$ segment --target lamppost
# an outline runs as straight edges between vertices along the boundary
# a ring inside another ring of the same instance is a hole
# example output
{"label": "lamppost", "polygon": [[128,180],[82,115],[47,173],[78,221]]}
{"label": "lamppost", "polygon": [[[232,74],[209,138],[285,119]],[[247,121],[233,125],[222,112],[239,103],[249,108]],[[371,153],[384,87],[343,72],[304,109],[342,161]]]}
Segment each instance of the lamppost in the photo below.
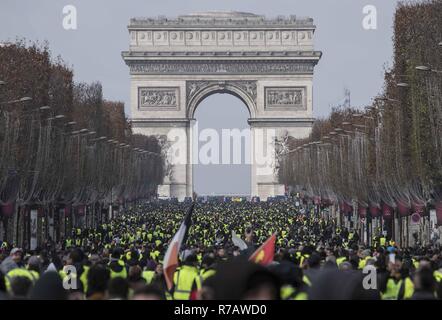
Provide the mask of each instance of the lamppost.
{"label": "lamppost", "polygon": [[0,105],[7,105],[17,103],[21,103],[30,101],[33,99],[30,97],[26,96],[19,99],[13,100],[8,101],[0,102]]}
{"label": "lamppost", "polygon": [[438,73],[442,73],[442,70],[438,70],[434,69],[431,67],[424,65],[419,65],[421,66],[416,66],[415,69],[419,71],[428,72]]}

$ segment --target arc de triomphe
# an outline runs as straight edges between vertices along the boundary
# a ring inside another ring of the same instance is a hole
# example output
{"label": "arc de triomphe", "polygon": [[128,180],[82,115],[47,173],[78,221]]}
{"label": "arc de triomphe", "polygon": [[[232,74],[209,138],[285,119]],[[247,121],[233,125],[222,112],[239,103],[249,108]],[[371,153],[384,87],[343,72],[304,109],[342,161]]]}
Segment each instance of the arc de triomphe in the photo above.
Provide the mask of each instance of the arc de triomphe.
{"label": "arc de triomphe", "polygon": [[[314,51],[313,39],[315,27],[311,18],[300,19],[294,16],[269,19],[255,14],[238,12],[208,12],[180,16],[171,20],[165,17],[132,19],[128,27],[130,38],[129,51],[122,52],[122,57],[130,69],[131,81],[131,106],[132,126],[135,133],[163,137],[169,147],[167,160],[169,170],[163,185],[158,188],[160,196],[175,197],[181,200],[193,194],[192,173],[192,125],[195,111],[199,103],[213,93],[229,93],[241,99],[250,112],[252,175],[252,186],[251,195],[265,199],[270,196],[284,194],[284,187],[278,183],[276,160],[271,163],[271,170],[260,170],[261,162],[254,162],[257,150],[268,147],[274,154],[277,150],[278,143],[290,136],[300,139],[309,135],[313,122],[312,111],[313,105],[312,96],[314,67],[321,57],[321,52]],[[183,151],[180,156],[185,162],[173,161],[177,151],[170,146],[178,144]],[[183,140],[171,138],[170,131],[181,133]],[[274,137],[269,138],[268,132],[274,132]]]}

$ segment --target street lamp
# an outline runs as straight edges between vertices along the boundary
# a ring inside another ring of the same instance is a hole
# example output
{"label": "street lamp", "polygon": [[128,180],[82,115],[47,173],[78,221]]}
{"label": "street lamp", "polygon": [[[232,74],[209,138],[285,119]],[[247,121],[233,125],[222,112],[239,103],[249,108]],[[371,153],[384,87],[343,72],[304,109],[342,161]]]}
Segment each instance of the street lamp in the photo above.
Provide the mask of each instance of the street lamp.
{"label": "street lamp", "polygon": [[25,97],[20,98],[20,99],[8,101],[2,102],[0,104],[6,105],[9,104],[25,102],[30,101],[33,99],[30,97],[25,96]]}
{"label": "street lamp", "polygon": [[393,102],[397,103],[401,102],[399,100],[387,97],[383,97],[381,98],[375,98],[376,101]]}
{"label": "street lamp", "polygon": [[421,66],[416,66],[415,68],[416,70],[425,71],[431,71],[431,68],[427,66],[423,66],[423,65]]}
{"label": "street lamp", "polygon": [[442,71],[433,69],[431,67],[422,65],[420,66],[416,66],[415,69],[420,71],[429,72],[441,73]]}

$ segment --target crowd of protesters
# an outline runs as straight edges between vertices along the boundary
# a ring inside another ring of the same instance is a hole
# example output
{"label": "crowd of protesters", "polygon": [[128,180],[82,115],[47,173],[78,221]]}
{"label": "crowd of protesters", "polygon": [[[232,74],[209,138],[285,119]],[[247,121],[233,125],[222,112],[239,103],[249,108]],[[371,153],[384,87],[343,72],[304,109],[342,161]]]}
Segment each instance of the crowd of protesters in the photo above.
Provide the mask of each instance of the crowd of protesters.
{"label": "crowd of protesters", "polygon": [[[303,205],[299,206],[292,201],[278,202],[244,202],[196,203],[188,233],[180,252],[180,265],[175,272],[172,289],[168,289],[164,278],[163,261],[168,244],[184,219],[189,204],[165,202],[147,202],[125,209],[117,218],[94,229],[74,228],[71,234],[58,243],[47,241],[44,246],[33,251],[25,250],[0,240],[0,299],[88,299],[92,300],[117,299],[151,300],[228,299],[273,299],[296,300],[339,299],[442,299],[442,251],[438,245],[402,248],[381,233],[375,234],[368,245],[363,244],[357,232],[341,227],[329,214],[314,211]],[[275,232],[277,237],[273,262],[265,266],[248,261],[249,256]],[[239,246],[232,241],[232,232],[242,239],[244,246]]]}

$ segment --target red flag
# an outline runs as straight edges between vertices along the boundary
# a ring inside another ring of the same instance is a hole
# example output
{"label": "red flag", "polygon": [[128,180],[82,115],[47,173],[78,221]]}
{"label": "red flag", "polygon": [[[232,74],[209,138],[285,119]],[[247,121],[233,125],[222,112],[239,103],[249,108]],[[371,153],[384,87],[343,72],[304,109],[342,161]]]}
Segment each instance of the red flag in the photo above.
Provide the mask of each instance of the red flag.
{"label": "red flag", "polygon": [[172,239],[165,254],[163,268],[163,270],[168,290],[171,290],[173,286],[173,276],[175,271],[178,266],[178,255],[182,244],[185,240],[187,233],[191,223],[191,215],[193,211],[194,204],[193,202],[187,213],[185,218],[177,232]]}
{"label": "red flag", "polygon": [[272,262],[274,258],[275,247],[276,237],[276,233],[274,233],[271,237],[266,240],[254,253],[250,256],[249,261],[255,262],[265,266]]}

